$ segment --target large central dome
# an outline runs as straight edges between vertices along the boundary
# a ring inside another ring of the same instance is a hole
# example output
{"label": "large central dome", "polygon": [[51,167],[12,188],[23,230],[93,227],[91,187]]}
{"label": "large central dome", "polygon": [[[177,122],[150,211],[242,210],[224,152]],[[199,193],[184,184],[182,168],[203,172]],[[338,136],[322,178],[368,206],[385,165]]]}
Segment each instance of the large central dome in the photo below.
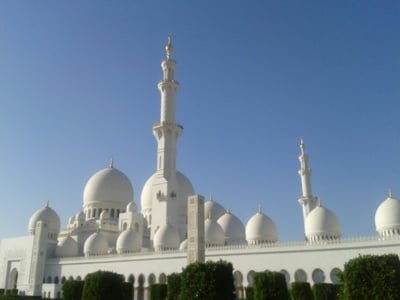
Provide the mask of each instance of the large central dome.
{"label": "large central dome", "polygon": [[133,201],[133,196],[134,194],[132,184],[126,175],[117,169],[111,164],[110,167],[101,170],[94,174],[88,181],[85,187],[83,195],[83,201],[84,207],[100,204],[108,204],[126,207],[127,204]]}

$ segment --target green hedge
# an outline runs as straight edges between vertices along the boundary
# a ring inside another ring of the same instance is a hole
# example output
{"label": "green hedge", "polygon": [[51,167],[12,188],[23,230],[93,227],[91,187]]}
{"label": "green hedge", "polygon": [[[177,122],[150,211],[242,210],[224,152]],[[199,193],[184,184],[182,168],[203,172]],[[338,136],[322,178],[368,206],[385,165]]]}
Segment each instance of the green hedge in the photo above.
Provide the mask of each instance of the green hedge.
{"label": "green hedge", "polygon": [[165,300],[167,296],[167,285],[165,284],[152,284],[150,287],[150,300]]}
{"label": "green hedge", "polygon": [[167,300],[174,300],[178,299],[180,293],[181,279],[181,275],[177,273],[171,273],[167,278],[168,285],[167,286]]}
{"label": "green hedge", "polygon": [[42,297],[40,296],[31,296],[13,295],[0,295],[0,300],[42,300]]}
{"label": "green hedge", "polygon": [[289,295],[284,274],[277,272],[272,272],[266,271],[264,272],[256,272],[254,275],[254,300],[290,300]]}
{"label": "green hedge", "polygon": [[400,299],[400,261],[398,256],[393,254],[379,256],[375,255],[370,255],[360,256],[349,261],[344,265],[344,270],[339,277],[343,284],[343,299],[372,300],[395,300]]}
{"label": "green hedge", "polygon": [[252,287],[246,287],[245,290],[246,295],[245,299],[248,300],[252,300],[256,299],[254,297],[254,288]]}
{"label": "green hedge", "polygon": [[82,295],[82,300],[101,300],[120,299],[124,299],[123,286],[124,279],[122,275],[107,271],[96,271],[98,272],[88,274],[85,278],[84,283]]}
{"label": "green hedge", "polygon": [[81,300],[84,283],[83,281],[73,280],[67,280],[63,283],[62,288],[62,290],[63,300]]}
{"label": "green hedge", "polygon": [[313,285],[312,290],[314,297],[315,300],[338,300],[338,294],[340,289],[340,285],[336,284],[324,283],[317,283]]}
{"label": "green hedge", "polygon": [[314,299],[312,291],[309,283],[307,282],[292,282],[290,286],[290,295],[292,300],[310,300]]}

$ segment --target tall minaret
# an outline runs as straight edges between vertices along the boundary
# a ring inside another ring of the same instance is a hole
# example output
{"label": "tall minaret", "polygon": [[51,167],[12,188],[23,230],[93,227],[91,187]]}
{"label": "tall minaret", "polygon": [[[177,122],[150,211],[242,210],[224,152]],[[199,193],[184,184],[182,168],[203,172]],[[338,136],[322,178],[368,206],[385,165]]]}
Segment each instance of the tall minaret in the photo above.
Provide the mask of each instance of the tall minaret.
{"label": "tall minaret", "polygon": [[306,220],[307,215],[317,206],[317,198],[312,195],[311,182],[311,176],[312,170],[308,166],[308,156],[305,152],[305,144],[301,138],[300,149],[301,153],[299,157],[300,164],[300,168],[298,172],[300,176],[301,180],[302,190],[302,195],[298,200],[303,209],[303,213],[304,225]]}
{"label": "tall minaret", "polygon": [[175,123],[175,101],[177,92],[179,87],[178,82],[174,80],[174,74],[176,66],[176,62],[172,57],[173,49],[170,36],[168,36],[168,42],[165,48],[166,50],[166,58],[162,61],[161,65],[163,72],[163,79],[157,84],[161,95],[161,108],[160,123],[155,125],[153,128],[153,132],[158,144],[157,170],[166,180],[176,175],[176,147],[178,138],[182,135],[183,127]]}
{"label": "tall minaret", "polygon": [[160,123],[153,126],[153,134],[157,142],[157,166],[156,171],[151,180],[151,214],[148,218],[148,222],[150,227],[150,240],[154,240],[155,235],[160,228],[168,224],[178,230],[182,239],[185,238],[187,230],[186,220],[187,210],[187,197],[180,188],[177,175],[176,162],[177,142],[183,131],[183,128],[175,122],[175,107],[176,95],[179,87],[178,82],[174,80],[174,75],[176,64],[172,57],[173,48],[171,42],[171,38],[169,35],[167,44],[165,48],[166,52],[166,56],[161,63],[163,73],[163,77],[157,86],[160,92],[161,98],[161,106]]}

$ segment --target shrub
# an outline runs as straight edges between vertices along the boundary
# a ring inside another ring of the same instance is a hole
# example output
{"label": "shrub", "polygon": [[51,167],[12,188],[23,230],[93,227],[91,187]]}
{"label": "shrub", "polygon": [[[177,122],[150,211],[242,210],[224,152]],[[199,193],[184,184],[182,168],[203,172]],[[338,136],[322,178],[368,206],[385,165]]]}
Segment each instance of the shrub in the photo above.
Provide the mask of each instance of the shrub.
{"label": "shrub", "polygon": [[65,300],[81,300],[84,282],[83,281],[73,280],[66,280],[62,286],[62,295],[63,295],[62,299]]}
{"label": "shrub", "polygon": [[119,299],[123,299],[123,285],[124,279],[122,275],[107,271],[96,271],[98,272],[88,274],[85,279],[84,283],[82,296],[82,300],[100,300]]}
{"label": "shrub", "polygon": [[181,275],[177,273],[171,273],[167,278],[168,285],[167,286],[167,300],[174,300],[178,299],[180,293],[181,279]]}
{"label": "shrub", "polygon": [[165,284],[152,284],[150,288],[150,300],[165,300],[167,295],[167,285]]}
{"label": "shrub", "polygon": [[370,255],[360,256],[349,261],[344,265],[344,270],[339,277],[343,284],[343,288],[342,295],[343,299],[354,299],[361,300],[365,299],[372,300],[390,300],[399,299],[400,291],[400,261],[398,256],[393,254],[379,256],[375,255]]}
{"label": "shrub", "polygon": [[336,300],[338,299],[339,285],[332,284],[328,283],[317,283],[313,285],[312,290],[314,297],[315,300]]}
{"label": "shrub", "polygon": [[313,296],[310,285],[308,282],[292,282],[290,286],[290,295],[293,300],[307,300],[314,299]]}
{"label": "shrub", "polygon": [[245,290],[246,295],[245,299],[248,300],[254,300],[254,288],[252,287],[246,287]]}
{"label": "shrub", "polygon": [[286,283],[285,277],[282,273],[278,272],[272,272],[267,271],[263,272],[258,272],[254,274],[254,300],[289,300],[289,295]]}

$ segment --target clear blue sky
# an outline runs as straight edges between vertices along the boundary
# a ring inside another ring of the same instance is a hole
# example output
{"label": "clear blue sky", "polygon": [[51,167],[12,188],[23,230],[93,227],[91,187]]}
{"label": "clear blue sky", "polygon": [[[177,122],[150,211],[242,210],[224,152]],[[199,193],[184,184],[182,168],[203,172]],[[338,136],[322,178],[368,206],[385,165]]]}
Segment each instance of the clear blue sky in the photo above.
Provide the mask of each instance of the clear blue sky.
{"label": "clear blue sky", "polygon": [[107,165],[113,155],[116,166],[131,179],[135,190],[135,202],[139,204],[142,186],[155,169],[157,147],[150,128],[159,120],[160,97],[156,85],[162,76],[160,66],[168,33],[173,34],[174,56],[178,63],[176,78],[181,83],[177,101],[177,121],[186,128],[178,146],[178,168],[190,178],[197,193],[207,196],[213,191],[216,200],[241,218],[244,224],[256,212],[258,205],[277,223],[279,240],[303,240],[302,212],[297,200],[301,193],[298,171],[299,139],[304,138],[313,171],[313,191],[339,218],[344,236],[375,235],[374,216],[377,207],[391,187],[395,196],[400,197],[400,1],[99,1],[2,1],[0,5],[0,202],[2,206],[0,220],[0,238],[26,234],[30,216],[47,202],[58,212],[64,226],[69,216],[81,210],[83,187],[92,174]]}

